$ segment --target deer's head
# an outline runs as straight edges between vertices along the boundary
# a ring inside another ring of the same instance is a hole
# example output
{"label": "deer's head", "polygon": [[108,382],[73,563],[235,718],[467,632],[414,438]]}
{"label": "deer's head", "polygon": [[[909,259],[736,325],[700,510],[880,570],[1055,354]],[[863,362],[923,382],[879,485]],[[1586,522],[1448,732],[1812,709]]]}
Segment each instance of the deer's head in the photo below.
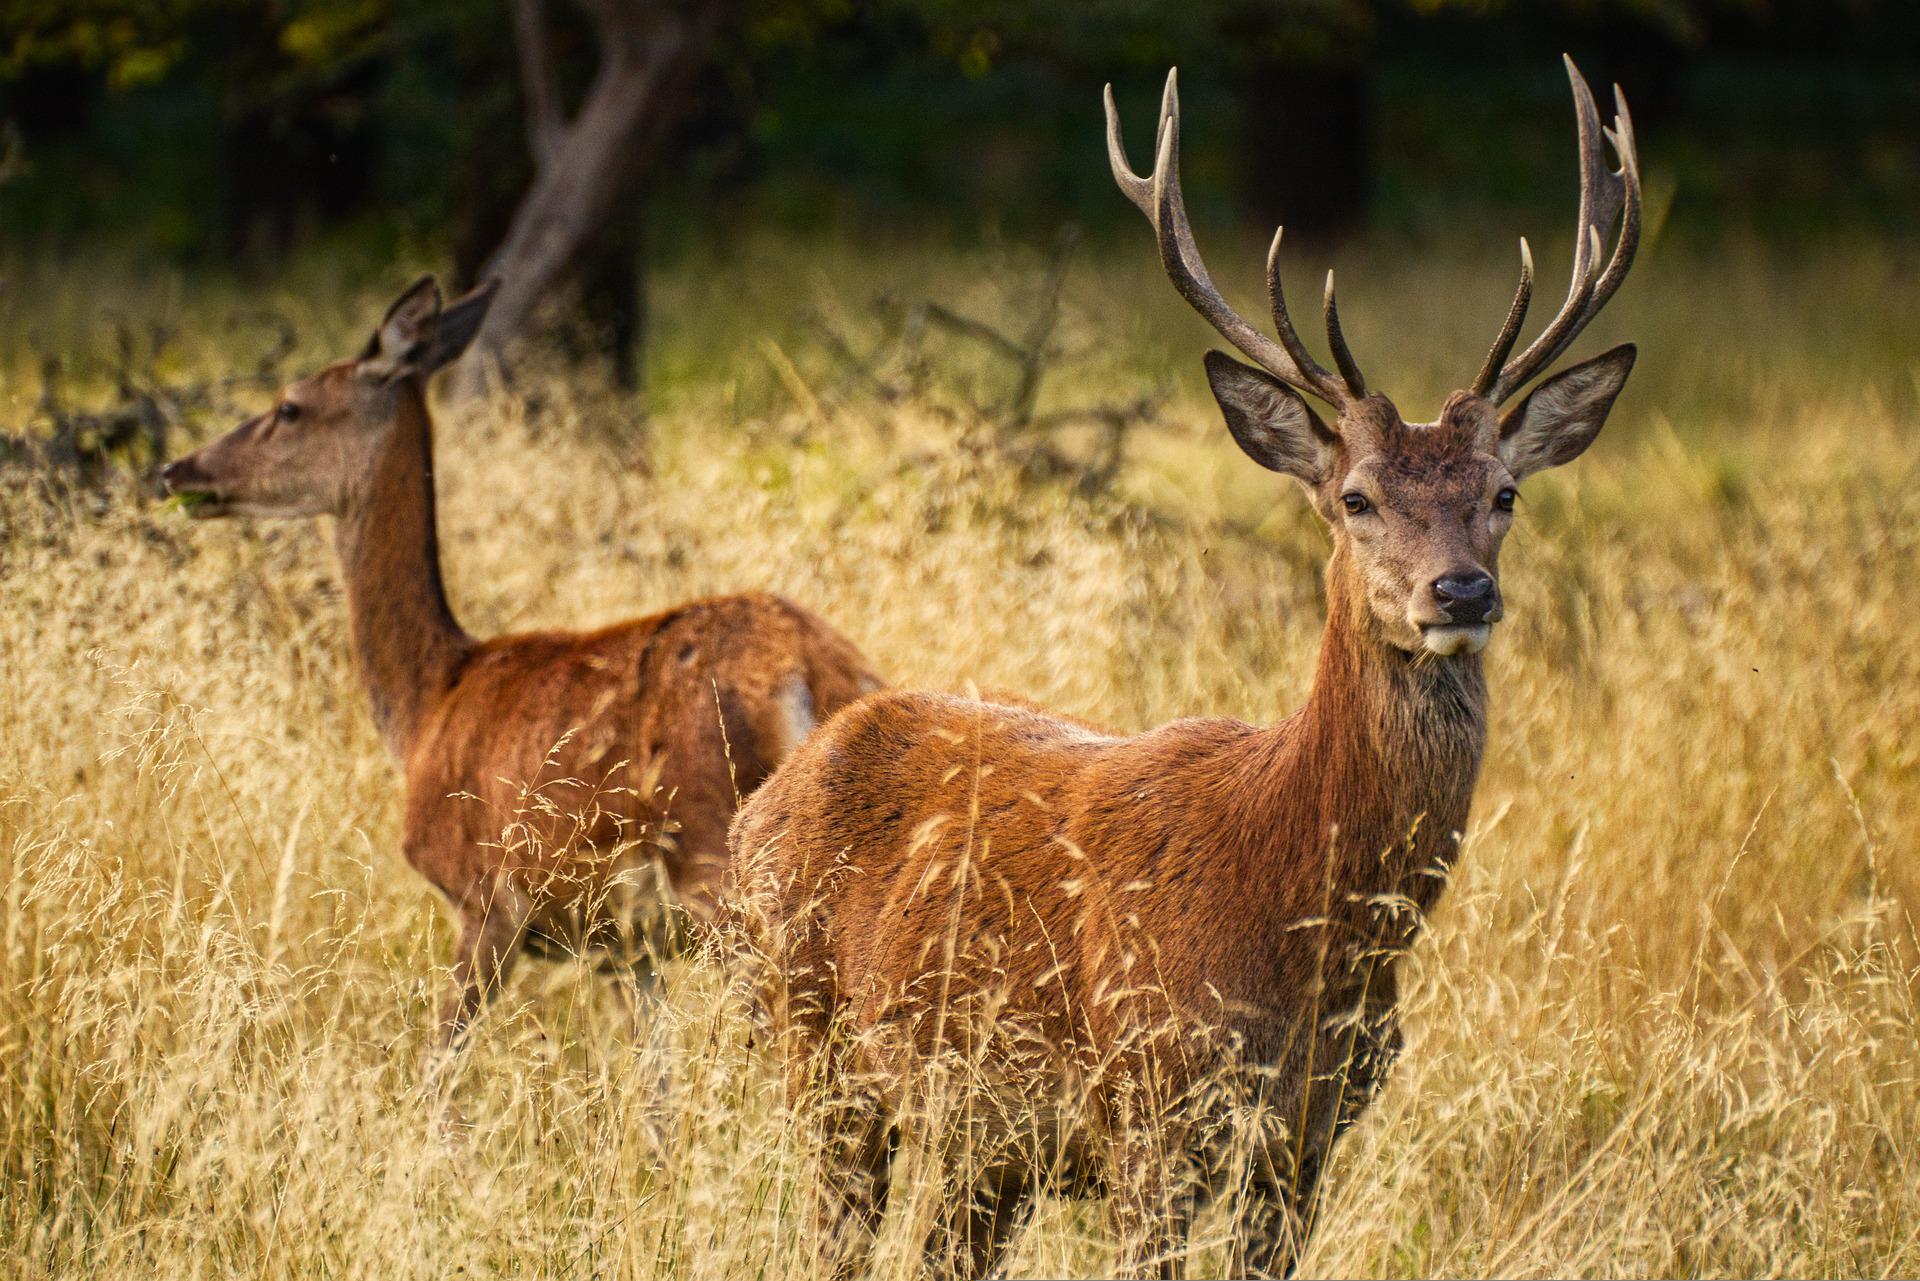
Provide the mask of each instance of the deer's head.
{"label": "deer's head", "polygon": [[[1257,368],[1212,351],[1205,361],[1210,384],[1236,442],[1256,463],[1302,482],[1334,536],[1336,564],[1347,577],[1335,587],[1360,597],[1382,637],[1404,650],[1448,656],[1479,651],[1503,613],[1497,562],[1522,480],[1537,471],[1572,461],[1595,439],[1634,362],[1635,348],[1626,344],[1558,373],[1503,413],[1500,407],[1559,357],[1617,290],[1631,263],[1641,230],[1640,184],[1630,118],[1617,87],[1615,124],[1603,130],[1591,92],[1569,58],[1581,150],[1580,220],[1571,289],[1558,315],[1520,355],[1509,358],[1524,321],[1533,283],[1531,255],[1523,238],[1521,282],[1506,321],[1475,382],[1450,397],[1434,423],[1408,424],[1385,396],[1370,391],[1342,335],[1330,272],[1323,307],[1337,375],[1311,357],[1290,321],[1277,269],[1281,237],[1276,231],[1266,268],[1277,343],[1234,313],[1214,287],[1194,243],[1178,182],[1178,84],[1170,72],[1162,102],[1155,169],[1150,177],[1135,175],[1127,161],[1110,86],[1106,96],[1109,153],[1115,180],[1154,225],[1164,268],[1181,295]],[[1618,240],[1602,269],[1602,244],[1618,223]],[[1621,164],[1617,172],[1606,161],[1602,138],[1610,141]],[[1304,397],[1329,405],[1333,417],[1324,419]]]}
{"label": "deer's head", "polygon": [[399,295],[358,357],[333,363],[282,388],[271,409],[163,468],[161,478],[170,492],[195,500],[189,512],[196,518],[236,515],[282,517],[340,515],[365,496],[380,457],[411,406],[419,405],[425,380],[464,351],[476,333],[494,294],[491,280],[444,309],[437,282],[427,275]]}

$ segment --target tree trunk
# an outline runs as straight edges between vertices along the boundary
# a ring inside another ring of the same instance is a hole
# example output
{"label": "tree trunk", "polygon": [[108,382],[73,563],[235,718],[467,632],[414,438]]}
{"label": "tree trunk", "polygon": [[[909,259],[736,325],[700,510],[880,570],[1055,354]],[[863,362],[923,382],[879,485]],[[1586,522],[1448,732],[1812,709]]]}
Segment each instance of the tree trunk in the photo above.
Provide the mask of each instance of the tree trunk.
{"label": "tree trunk", "polygon": [[656,9],[642,0],[603,0],[585,5],[594,21],[600,48],[600,64],[583,102],[571,120],[564,119],[547,57],[540,0],[515,0],[514,16],[527,104],[529,141],[536,163],[534,179],[518,205],[505,238],[483,266],[480,276],[497,276],[502,282],[484,325],[452,381],[452,393],[463,398],[482,392],[512,343],[527,334],[539,305],[608,233],[624,201],[637,198],[633,188],[643,180],[670,127],[683,110],[693,78],[703,62],[723,5],[703,0],[690,15]]}
{"label": "tree trunk", "polygon": [[1284,224],[1290,236],[1335,237],[1353,230],[1364,220],[1372,192],[1374,102],[1371,74],[1362,62],[1292,63],[1263,62],[1247,69],[1241,92],[1246,159],[1243,166],[1245,210],[1261,228]]}
{"label": "tree trunk", "polygon": [[626,392],[640,387],[640,360],[646,334],[645,245],[646,201],[643,193],[627,207],[617,207],[604,233],[574,271],[586,337],[596,353],[606,356],[615,386]]}

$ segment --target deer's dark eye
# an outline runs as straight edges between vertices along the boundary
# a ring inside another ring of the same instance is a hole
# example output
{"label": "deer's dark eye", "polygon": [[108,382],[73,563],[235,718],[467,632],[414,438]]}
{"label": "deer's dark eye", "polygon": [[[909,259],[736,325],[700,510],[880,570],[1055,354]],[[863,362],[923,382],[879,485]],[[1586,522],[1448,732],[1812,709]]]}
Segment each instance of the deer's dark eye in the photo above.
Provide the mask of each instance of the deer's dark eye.
{"label": "deer's dark eye", "polygon": [[1343,495],[1342,500],[1346,510],[1351,515],[1359,515],[1371,510],[1371,504],[1365,496],[1357,492],[1351,492]]}
{"label": "deer's dark eye", "polygon": [[1510,486],[1501,488],[1497,493],[1494,500],[1494,504],[1497,510],[1504,512],[1513,512],[1517,498],[1517,491]]}
{"label": "deer's dark eye", "polygon": [[283,401],[276,406],[275,413],[276,420],[281,423],[292,423],[300,417],[301,409],[299,405],[289,401]]}

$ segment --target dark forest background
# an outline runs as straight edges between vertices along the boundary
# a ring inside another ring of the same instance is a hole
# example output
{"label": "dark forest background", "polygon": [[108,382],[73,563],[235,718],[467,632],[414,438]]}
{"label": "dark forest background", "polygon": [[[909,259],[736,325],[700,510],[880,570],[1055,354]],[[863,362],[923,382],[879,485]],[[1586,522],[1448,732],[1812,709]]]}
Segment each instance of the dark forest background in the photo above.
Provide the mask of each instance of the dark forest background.
{"label": "dark forest background", "polygon": [[422,251],[450,264],[463,283],[496,271],[516,281],[488,326],[496,346],[560,315],[584,327],[621,382],[632,382],[645,338],[646,274],[696,245],[715,253],[750,228],[880,239],[901,235],[1045,240],[1068,223],[1097,238],[1138,218],[1113,192],[1100,139],[1099,85],[1114,81],[1144,166],[1145,126],[1167,65],[1181,66],[1186,115],[1187,186],[1198,219],[1332,238],[1368,231],[1436,241],[1460,219],[1563,205],[1573,171],[1560,51],[1572,50],[1595,85],[1623,84],[1653,166],[1681,177],[1663,234],[1701,241],[1748,234],[1788,243],[1853,234],[1907,238],[1920,200],[1920,5],[1802,0],[1183,0],[1098,0],[1056,5],[997,0],[748,0],[680,6],[617,0],[3,0],[0,25],[0,237],[44,259],[106,252],[201,270],[270,274],[291,256],[318,249],[373,270]]}

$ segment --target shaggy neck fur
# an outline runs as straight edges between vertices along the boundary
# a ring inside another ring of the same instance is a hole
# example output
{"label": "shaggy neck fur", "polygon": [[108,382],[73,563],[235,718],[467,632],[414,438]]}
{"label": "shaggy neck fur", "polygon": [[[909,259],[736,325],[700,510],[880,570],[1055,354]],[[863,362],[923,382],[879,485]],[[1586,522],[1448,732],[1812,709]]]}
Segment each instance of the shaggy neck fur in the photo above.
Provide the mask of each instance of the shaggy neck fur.
{"label": "shaggy neck fur", "polygon": [[395,412],[387,442],[375,462],[366,490],[347,506],[337,522],[336,543],[344,571],[354,646],[376,725],[393,753],[404,760],[427,712],[450,686],[474,644],[452,614],[445,594],[438,557],[430,421],[418,379],[408,378],[394,386]]}
{"label": "shaggy neck fur", "polygon": [[[1244,816],[1242,830],[1269,832],[1317,874],[1311,892],[1332,916],[1367,922],[1366,934],[1410,935],[1441,892],[1467,816],[1485,741],[1486,693],[1479,656],[1440,659],[1408,653],[1384,640],[1359,594],[1343,546],[1336,549],[1328,570],[1328,616],[1313,687],[1298,714],[1261,734],[1245,765],[1254,776],[1243,790],[1256,809]],[[1382,895],[1409,901],[1416,913],[1378,911]],[[1291,884],[1298,893],[1303,882],[1296,872]]]}

